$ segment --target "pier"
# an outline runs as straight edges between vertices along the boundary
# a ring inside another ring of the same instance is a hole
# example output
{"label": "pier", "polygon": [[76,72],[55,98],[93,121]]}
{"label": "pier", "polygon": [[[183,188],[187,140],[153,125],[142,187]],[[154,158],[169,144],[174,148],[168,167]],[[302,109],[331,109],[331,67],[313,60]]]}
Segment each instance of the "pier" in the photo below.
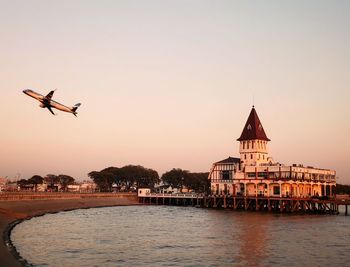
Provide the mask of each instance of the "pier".
{"label": "pier", "polygon": [[189,206],[204,208],[226,209],[252,211],[262,211],[280,213],[300,213],[323,214],[339,214],[339,206],[345,206],[345,215],[348,215],[348,207],[350,204],[350,198],[342,199],[335,198],[331,199],[311,198],[283,197],[249,196],[227,195],[210,195],[208,196],[200,194],[166,194],[148,193],[146,194],[138,194],[139,202],[143,204],[162,205]]}

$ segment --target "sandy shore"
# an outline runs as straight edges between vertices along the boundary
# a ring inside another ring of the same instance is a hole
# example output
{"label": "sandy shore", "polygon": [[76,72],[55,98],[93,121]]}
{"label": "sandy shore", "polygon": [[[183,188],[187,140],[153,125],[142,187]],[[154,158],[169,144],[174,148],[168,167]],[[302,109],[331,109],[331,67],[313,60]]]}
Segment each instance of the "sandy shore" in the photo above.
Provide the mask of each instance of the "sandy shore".
{"label": "sandy shore", "polygon": [[115,197],[98,197],[61,199],[29,200],[0,201],[0,229],[3,239],[0,243],[0,266],[9,267],[17,266],[19,267],[23,265],[15,250],[14,251],[10,245],[9,234],[13,226],[22,220],[48,213],[55,213],[55,212],[85,208],[100,207],[113,206],[134,205],[138,204],[136,195],[120,196],[115,195]]}

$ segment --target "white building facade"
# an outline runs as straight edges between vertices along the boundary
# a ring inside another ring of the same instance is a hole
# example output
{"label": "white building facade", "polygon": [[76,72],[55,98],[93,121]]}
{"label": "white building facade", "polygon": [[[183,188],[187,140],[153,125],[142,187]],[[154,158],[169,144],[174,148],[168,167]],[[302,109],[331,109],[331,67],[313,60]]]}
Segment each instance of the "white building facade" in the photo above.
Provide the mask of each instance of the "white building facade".
{"label": "white building facade", "polygon": [[237,140],[240,144],[239,152],[240,156],[239,158],[230,157],[213,164],[208,177],[211,181],[211,193],[215,195],[225,194],[247,196],[282,197],[334,197],[336,184],[336,172],[333,170],[310,167],[295,164],[288,166],[276,162],[269,156],[267,146],[269,141],[254,107],[253,107],[241,135]]}

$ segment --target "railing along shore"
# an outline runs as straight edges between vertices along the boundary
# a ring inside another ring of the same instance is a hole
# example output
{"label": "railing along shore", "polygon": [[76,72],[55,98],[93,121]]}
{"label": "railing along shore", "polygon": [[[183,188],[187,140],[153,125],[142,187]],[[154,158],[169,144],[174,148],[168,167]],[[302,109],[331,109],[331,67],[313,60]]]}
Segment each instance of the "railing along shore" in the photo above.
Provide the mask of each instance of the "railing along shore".
{"label": "railing along shore", "polygon": [[82,198],[80,199],[87,198],[136,198],[136,193],[127,192],[119,193],[103,193],[93,192],[95,193],[87,192],[0,192],[0,201],[4,201],[27,200],[36,200],[59,199],[77,199]]}

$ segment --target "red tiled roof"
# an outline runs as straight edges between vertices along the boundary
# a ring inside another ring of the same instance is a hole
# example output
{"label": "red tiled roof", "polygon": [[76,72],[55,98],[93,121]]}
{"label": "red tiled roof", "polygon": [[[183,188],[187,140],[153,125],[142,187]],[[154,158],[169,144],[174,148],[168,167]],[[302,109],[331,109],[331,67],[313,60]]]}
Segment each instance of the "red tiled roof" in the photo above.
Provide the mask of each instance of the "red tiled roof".
{"label": "red tiled roof", "polygon": [[266,135],[259,118],[254,107],[255,106],[253,106],[251,111],[244,128],[241,135],[236,141],[253,140],[257,139],[260,140],[270,141],[270,140]]}

